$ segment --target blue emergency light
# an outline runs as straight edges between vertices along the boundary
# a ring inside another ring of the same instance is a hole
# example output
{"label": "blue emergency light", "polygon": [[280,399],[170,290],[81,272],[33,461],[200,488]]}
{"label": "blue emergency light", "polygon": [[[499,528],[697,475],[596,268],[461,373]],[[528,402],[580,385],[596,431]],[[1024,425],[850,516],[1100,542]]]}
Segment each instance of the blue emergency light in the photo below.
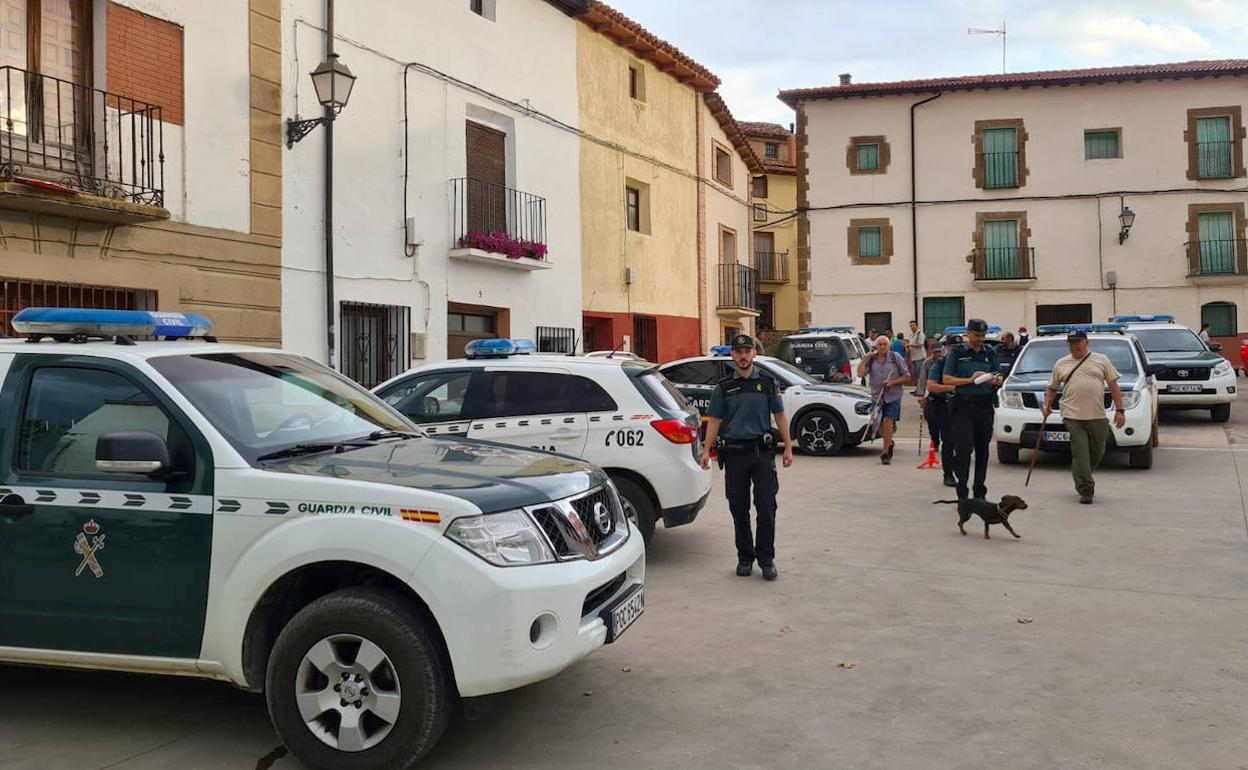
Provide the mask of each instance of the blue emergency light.
{"label": "blue emergency light", "polygon": [[[967,332],[967,327],[964,325],[958,325],[954,326],[949,326],[944,329],[944,335],[965,335]],[[990,325],[988,328],[987,334],[1000,334],[1002,331],[1002,327],[998,325]]]}
{"label": "blue emergency light", "polygon": [[485,358],[504,358],[514,355],[526,355],[536,351],[536,345],[532,340],[524,339],[515,339],[493,338],[473,340],[465,348],[465,356],[470,359]]}
{"label": "blue emergency light", "polygon": [[799,333],[803,334],[810,333],[837,332],[844,333],[854,333],[855,329],[851,326],[822,326],[820,327],[805,327],[800,329]]}
{"label": "blue emergency light", "polygon": [[1114,323],[1173,323],[1175,319],[1174,315],[1164,314],[1143,314],[1141,315],[1116,315],[1111,317],[1110,321]]}
{"label": "blue emergency light", "polygon": [[710,352],[711,356],[726,356],[730,355],[733,349],[731,345],[718,345],[711,347]]}
{"label": "blue emergency light", "polygon": [[18,312],[11,321],[16,332],[39,337],[80,337],[148,336],[161,337],[209,337],[212,331],[212,322],[201,314],[177,312],[67,308],[29,307]]}
{"label": "blue emergency light", "polygon": [[1082,323],[1078,324],[1048,324],[1037,327],[1037,335],[1048,336],[1068,334],[1075,331],[1081,331],[1085,333],[1123,333],[1126,329],[1122,323],[1093,323],[1087,324]]}

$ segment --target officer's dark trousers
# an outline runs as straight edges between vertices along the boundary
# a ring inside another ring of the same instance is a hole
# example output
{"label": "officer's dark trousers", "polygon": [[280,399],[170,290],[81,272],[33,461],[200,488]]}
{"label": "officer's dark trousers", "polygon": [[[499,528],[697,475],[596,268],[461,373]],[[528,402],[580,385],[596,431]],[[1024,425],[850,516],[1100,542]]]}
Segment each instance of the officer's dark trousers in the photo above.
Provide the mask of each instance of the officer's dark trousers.
{"label": "officer's dark trousers", "polygon": [[[738,563],[753,563],[756,559],[761,566],[774,563],[774,536],[778,480],[775,465],[775,452],[767,450],[757,451],[750,449],[723,452],[726,494],[734,524]],[[753,501],[757,514],[757,539],[752,535],[750,517],[751,485],[753,489]]]}
{"label": "officer's dark trousers", "polygon": [[985,497],[987,493],[986,478],[989,448],[993,432],[994,411],[991,397],[967,398],[954,396],[951,412],[950,437],[954,446],[954,469],[959,500],[967,497],[970,478],[971,458],[973,452],[975,472],[973,492],[976,497]]}
{"label": "officer's dark trousers", "polygon": [[928,396],[925,403],[925,418],[930,433],[931,439],[941,451],[941,463],[946,474],[953,474],[955,462],[953,442],[949,434],[950,406],[948,398],[936,398]]}

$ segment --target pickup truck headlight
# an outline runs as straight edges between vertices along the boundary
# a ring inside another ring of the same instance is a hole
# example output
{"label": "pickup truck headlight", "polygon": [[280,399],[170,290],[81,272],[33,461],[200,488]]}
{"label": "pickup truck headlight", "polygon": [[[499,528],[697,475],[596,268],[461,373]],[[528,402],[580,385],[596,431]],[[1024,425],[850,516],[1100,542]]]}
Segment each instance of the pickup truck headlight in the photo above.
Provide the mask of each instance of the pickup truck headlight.
{"label": "pickup truck headlight", "polygon": [[1023,402],[1023,393],[1016,391],[1001,390],[999,394],[1000,402],[1002,407],[1013,409],[1021,409],[1024,407]]}
{"label": "pickup truck headlight", "polygon": [[500,513],[462,517],[455,520],[448,527],[446,536],[463,547],[492,564],[499,566],[511,566],[546,563],[555,561],[555,557],[536,525],[523,511],[509,511]]}
{"label": "pickup truck headlight", "polygon": [[1231,375],[1233,373],[1233,369],[1230,363],[1224,360],[1216,365],[1213,369],[1212,374],[1213,377],[1222,377]]}
{"label": "pickup truck headlight", "polygon": [[1123,391],[1121,395],[1124,409],[1129,410],[1137,406],[1141,397],[1141,391]]}

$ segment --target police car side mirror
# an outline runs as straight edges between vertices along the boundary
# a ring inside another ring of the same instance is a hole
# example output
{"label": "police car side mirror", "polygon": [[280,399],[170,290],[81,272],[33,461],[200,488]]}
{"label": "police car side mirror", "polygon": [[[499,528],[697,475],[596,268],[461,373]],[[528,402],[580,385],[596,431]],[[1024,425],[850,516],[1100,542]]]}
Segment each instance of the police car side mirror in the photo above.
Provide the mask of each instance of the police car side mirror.
{"label": "police car side mirror", "polygon": [[1223,351],[1223,346],[1221,343],[1213,342],[1208,345],[1209,350],[1216,353]]}
{"label": "police car side mirror", "polygon": [[96,466],[98,470],[111,473],[153,474],[172,467],[168,448],[164,439],[153,433],[146,431],[117,431],[100,436],[97,440],[96,453]]}
{"label": "police car side mirror", "polygon": [[1152,377],[1158,377],[1165,374],[1167,370],[1166,364],[1146,364],[1145,371],[1146,375]]}

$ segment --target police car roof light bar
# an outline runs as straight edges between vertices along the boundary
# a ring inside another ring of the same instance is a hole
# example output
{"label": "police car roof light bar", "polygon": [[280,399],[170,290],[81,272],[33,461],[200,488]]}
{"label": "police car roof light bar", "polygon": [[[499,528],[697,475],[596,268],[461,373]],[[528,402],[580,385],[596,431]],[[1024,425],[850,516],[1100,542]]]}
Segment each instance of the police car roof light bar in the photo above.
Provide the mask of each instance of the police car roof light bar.
{"label": "police car roof light bar", "polygon": [[465,357],[470,359],[489,358],[505,358],[515,355],[527,355],[536,351],[536,345],[532,340],[520,339],[491,338],[474,340],[465,347]]}
{"label": "police car roof light bar", "polygon": [[1111,317],[1110,321],[1114,323],[1172,323],[1176,320],[1174,316],[1169,314],[1141,314],[1139,315],[1115,315]]}
{"label": "police car roof light bar", "polygon": [[212,322],[204,316],[194,313],[129,310],[107,310],[79,308],[28,307],[17,313],[12,320],[13,329],[34,339],[45,337],[72,339],[146,336],[172,338],[202,338],[211,341]]}
{"label": "police car roof light bar", "polygon": [[[963,335],[967,333],[967,327],[964,325],[958,325],[954,326],[949,326],[945,328],[943,333],[946,335],[955,334]],[[987,334],[1000,334],[1002,331],[1002,327],[998,325],[990,325],[988,328]]]}
{"label": "police car roof light bar", "polygon": [[727,356],[731,354],[732,350],[732,345],[717,345],[710,348],[710,355],[715,356]]}
{"label": "police car roof light bar", "polygon": [[1085,333],[1125,333],[1125,326],[1121,323],[1099,323],[1081,324],[1050,324],[1037,327],[1037,334],[1041,336],[1050,336],[1068,334],[1075,331],[1081,331]]}
{"label": "police car roof light bar", "polygon": [[811,333],[829,332],[852,333],[856,332],[853,326],[822,326],[820,327],[804,327],[798,330],[802,334]]}

